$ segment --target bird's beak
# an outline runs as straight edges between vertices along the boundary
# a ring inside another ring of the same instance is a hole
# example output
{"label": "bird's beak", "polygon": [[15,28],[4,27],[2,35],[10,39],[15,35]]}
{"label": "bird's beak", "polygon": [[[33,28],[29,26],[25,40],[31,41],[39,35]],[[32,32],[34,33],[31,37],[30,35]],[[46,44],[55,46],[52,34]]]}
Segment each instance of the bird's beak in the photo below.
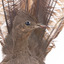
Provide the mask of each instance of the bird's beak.
{"label": "bird's beak", "polygon": [[35,26],[38,28],[40,27],[41,28],[47,28],[49,26],[45,25],[39,23]]}
{"label": "bird's beak", "polygon": [[49,26],[43,25],[38,25],[42,28],[47,28]]}

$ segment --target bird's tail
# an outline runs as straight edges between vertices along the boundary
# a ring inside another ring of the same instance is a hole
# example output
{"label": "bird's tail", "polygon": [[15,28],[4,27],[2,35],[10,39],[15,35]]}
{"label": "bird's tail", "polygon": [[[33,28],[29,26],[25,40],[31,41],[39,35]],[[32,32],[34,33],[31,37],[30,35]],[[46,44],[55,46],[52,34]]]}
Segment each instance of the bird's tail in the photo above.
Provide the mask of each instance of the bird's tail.
{"label": "bird's tail", "polygon": [[51,4],[50,0],[4,0],[6,1],[2,0],[3,10],[4,8],[5,17],[8,29],[8,32],[10,32],[10,30],[11,30],[14,18],[16,15],[19,9],[20,11],[20,9],[26,11],[36,19],[39,21],[37,22],[40,22],[46,25],[47,25],[49,20],[48,21],[48,17],[51,13],[50,9],[53,7],[49,4]]}

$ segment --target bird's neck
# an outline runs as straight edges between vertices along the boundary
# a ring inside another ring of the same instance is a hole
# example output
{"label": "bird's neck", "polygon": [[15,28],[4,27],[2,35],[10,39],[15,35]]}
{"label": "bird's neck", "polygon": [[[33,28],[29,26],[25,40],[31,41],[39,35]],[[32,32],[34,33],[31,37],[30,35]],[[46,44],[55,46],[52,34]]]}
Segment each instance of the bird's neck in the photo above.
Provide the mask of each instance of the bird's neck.
{"label": "bird's neck", "polygon": [[[22,51],[27,49],[28,45],[28,40],[31,33],[32,32],[22,32],[21,37],[17,37],[19,38],[15,39],[15,43],[14,47],[15,49],[14,50],[18,51],[19,54],[20,50]],[[15,53],[16,53],[16,52],[15,51]]]}
{"label": "bird's neck", "polygon": [[22,33],[22,40],[25,39],[23,40],[27,40],[31,34],[32,32],[31,30],[30,32]]}

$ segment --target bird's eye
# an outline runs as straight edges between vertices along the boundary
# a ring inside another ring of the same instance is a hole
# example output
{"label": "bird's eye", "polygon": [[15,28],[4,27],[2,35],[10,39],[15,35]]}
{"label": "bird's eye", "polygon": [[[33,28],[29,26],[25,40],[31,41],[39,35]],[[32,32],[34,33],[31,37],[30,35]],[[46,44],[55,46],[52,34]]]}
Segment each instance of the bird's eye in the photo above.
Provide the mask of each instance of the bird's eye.
{"label": "bird's eye", "polygon": [[27,25],[30,25],[30,22],[28,21],[24,23]]}

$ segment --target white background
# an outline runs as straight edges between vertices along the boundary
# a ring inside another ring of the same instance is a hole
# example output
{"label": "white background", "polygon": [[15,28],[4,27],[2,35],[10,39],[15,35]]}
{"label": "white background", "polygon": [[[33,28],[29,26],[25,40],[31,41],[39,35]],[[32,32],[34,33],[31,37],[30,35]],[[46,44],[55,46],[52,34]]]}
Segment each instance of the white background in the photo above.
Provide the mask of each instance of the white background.
{"label": "white background", "polygon": [[47,56],[45,60],[46,64],[64,64],[64,27],[63,29],[55,40],[56,42],[55,41],[56,48],[52,49],[51,51]]}

